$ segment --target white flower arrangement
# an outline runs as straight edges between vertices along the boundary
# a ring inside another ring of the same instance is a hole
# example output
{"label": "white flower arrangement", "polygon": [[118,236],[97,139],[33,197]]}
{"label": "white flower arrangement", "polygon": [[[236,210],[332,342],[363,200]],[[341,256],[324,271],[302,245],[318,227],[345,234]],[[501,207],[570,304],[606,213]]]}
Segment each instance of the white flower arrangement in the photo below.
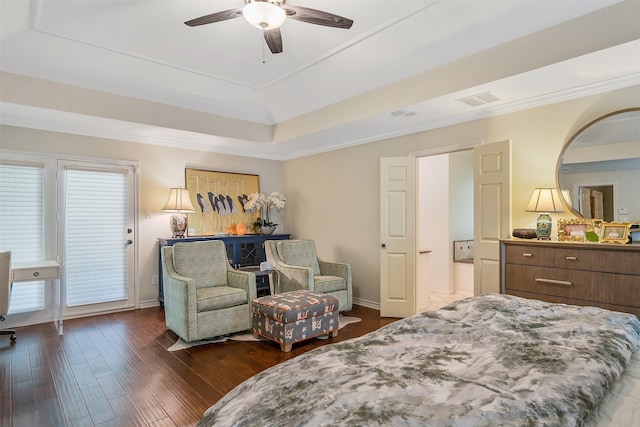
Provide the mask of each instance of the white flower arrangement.
{"label": "white flower arrangement", "polygon": [[286,199],[284,195],[278,192],[273,192],[268,195],[261,193],[253,193],[248,196],[248,199],[244,206],[245,211],[251,212],[260,211],[260,216],[254,225],[265,227],[266,226],[275,226],[279,225],[271,222],[270,214],[272,208],[278,211],[284,211]]}

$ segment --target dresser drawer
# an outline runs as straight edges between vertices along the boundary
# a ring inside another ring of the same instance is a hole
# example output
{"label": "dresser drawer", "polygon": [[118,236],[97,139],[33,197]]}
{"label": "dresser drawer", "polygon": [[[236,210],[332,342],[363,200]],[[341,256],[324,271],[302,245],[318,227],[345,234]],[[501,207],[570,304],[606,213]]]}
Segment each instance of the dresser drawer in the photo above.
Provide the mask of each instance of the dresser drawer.
{"label": "dresser drawer", "polygon": [[526,246],[515,245],[505,247],[505,253],[506,263],[511,264],[533,265],[537,266],[554,267],[554,250],[548,248],[532,246]]}
{"label": "dresser drawer", "polygon": [[37,268],[14,268],[13,271],[12,281],[18,282],[29,281],[36,281],[49,279],[53,279],[58,277],[58,267],[47,267]]}
{"label": "dresser drawer", "polygon": [[592,258],[595,253],[594,251],[575,249],[562,249],[554,249],[554,260],[556,268],[562,268],[580,270],[590,270],[590,266],[592,263]]}
{"label": "dresser drawer", "polygon": [[636,307],[640,308],[640,276],[631,275],[615,274],[614,277],[614,291],[613,302],[616,304],[631,307]]}
{"label": "dresser drawer", "polygon": [[563,297],[589,301],[594,301],[594,283],[599,287],[598,294],[608,300],[603,302],[611,302],[613,285],[613,275],[611,274],[565,269],[553,269],[535,266],[507,264],[505,270],[505,280],[507,293],[511,290]]}
{"label": "dresser drawer", "polygon": [[594,271],[598,271],[629,274],[636,275],[640,275],[640,252],[607,251],[601,250],[596,251],[592,251],[592,261],[587,269]]}

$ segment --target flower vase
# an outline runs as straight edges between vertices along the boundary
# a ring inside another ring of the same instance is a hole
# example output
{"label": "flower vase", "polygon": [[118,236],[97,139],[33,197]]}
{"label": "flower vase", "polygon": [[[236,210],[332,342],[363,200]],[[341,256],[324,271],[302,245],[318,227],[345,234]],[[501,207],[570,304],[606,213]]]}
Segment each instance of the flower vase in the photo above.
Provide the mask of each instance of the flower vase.
{"label": "flower vase", "polygon": [[265,235],[269,235],[273,233],[275,231],[276,227],[275,225],[270,225],[272,226],[261,226],[260,229],[260,234]]}

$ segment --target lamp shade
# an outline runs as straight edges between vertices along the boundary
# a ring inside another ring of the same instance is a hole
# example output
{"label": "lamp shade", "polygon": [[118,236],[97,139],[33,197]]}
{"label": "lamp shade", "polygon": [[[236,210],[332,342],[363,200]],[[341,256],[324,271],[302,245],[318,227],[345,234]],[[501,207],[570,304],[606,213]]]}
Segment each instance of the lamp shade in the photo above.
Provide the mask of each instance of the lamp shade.
{"label": "lamp shade", "polygon": [[190,195],[188,190],[183,188],[170,188],[170,196],[162,210],[166,212],[181,213],[196,212],[191,202]]}
{"label": "lamp shade", "polygon": [[548,188],[535,188],[532,196],[525,210],[532,212],[544,212],[546,213],[565,212],[560,198],[555,188]]}
{"label": "lamp shade", "polygon": [[245,6],[242,11],[244,17],[249,24],[257,28],[264,30],[268,30],[278,28],[284,23],[286,16],[286,12],[280,7],[268,1],[257,1],[253,0]]}

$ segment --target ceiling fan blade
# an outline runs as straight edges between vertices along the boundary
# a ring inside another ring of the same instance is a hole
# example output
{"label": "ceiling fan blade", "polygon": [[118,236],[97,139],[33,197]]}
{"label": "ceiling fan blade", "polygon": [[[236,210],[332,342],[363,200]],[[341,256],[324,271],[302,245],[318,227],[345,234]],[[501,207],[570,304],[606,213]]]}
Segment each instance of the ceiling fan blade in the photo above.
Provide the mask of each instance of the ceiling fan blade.
{"label": "ceiling fan blade", "polygon": [[283,51],[282,38],[281,33],[279,28],[268,30],[264,30],[264,37],[267,44],[273,54],[281,53]]}
{"label": "ceiling fan blade", "polygon": [[187,21],[186,20],[185,24],[192,27],[197,26],[223,21],[236,18],[242,16],[242,8],[235,8],[207,15]]}
{"label": "ceiling fan blade", "polygon": [[300,6],[295,6],[287,4],[283,8],[287,14],[288,19],[289,18],[307,23],[338,28],[347,29],[351,28],[353,21],[350,19],[326,12]]}

